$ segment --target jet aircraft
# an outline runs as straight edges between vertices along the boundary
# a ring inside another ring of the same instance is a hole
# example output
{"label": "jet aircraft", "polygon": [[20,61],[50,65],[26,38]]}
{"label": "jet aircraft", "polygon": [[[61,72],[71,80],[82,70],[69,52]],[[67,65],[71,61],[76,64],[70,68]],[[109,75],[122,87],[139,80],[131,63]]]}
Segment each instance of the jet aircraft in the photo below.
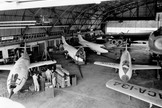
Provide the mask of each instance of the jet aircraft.
{"label": "jet aircraft", "polygon": [[107,47],[106,48],[104,44],[99,44],[91,42],[89,42],[83,39],[81,35],[78,35],[79,42],[82,46],[87,47],[88,47],[92,50],[96,52],[97,52],[98,55],[101,55],[101,53],[108,53],[109,52],[108,49],[112,49],[113,48],[117,46],[113,44],[105,45],[109,47]]}
{"label": "jet aircraft", "polygon": [[151,52],[159,55],[160,54],[161,56],[162,52],[162,27],[159,28],[159,29],[151,33],[148,40],[148,44]]}
{"label": "jet aircraft", "polygon": [[111,79],[113,80],[109,80],[106,84],[106,87],[122,93],[136,98],[144,101],[150,103],[150,107],[148,108],[150,108],[154,105],[161,107],[162,107],[162,101],[161,103],[162,97],[162,91],[155,89],[143,87],[137,85],[121,82],[123,81],[117,81],[119,80]]}
{"label": "jet aircraft", "polygon": [[61,38],[62,38],[63,47],[64,51],[68,52],[66,53],[65,54],[69,56],[73,59],[76,64],[85,64],[85,56],[86,58],[85,52],[83,47],[81,47],[78,49],[77,49],[74,47],[68,44],[65,39],[63,35]]}
{"label": "jet aircraft", "polygon": [[10,72],[7,79],[7,89],[9,94],[9,98],[11,98],[11,96],[21,90],[25,83],[28,78],[28,70],[31,68],[40,66],[53,64],[57,62],[55,60],[53,61],[51,60],[47,61],[43,61],[35,63],[30,63],[30,59],[28,54],[26,50],[26,46],[25,45],[24,52],[21,57],[17,60],[15,64],[11,65],[0,65],[0,70],[10,70]]}
{"label": "jet aircraft", "polygon": [[[128,39],[128,41],[126,41],[130,44],[135,42],[133,41],[140,40],[148,40],[148,46],[151,52],[151,53],[159,55],[162,55],[162,27],[159,27],[159,26],[155,28],[149,28],[145,29],[139,28],[139,30],[135,32],[134,31],[136,30],[132,29],[132,30],[129,28],[125,29],[127,28],[114,28],[110,27],[106,29],[112,29],[114,32],[110,32],[112,31],[111,30],[107,30],[106,34],[104,35],[107,37],[113,37],[113,40],[112,38],[111,43],[122,43],[122,41],[117,41],[122,39],[119,39],[120,37]],[[119,32],[116,32],[114,31],[118,31]]]}
{"label": "jet aircraft", "polygon": [[108,67],[119,69],[119,75],[120,79],[124,82],[127,82],[131,79],[132,75],[132,70],[144,70],[157,69],[161,69],[161,68],[160,66],[148,65],[136,65],[132,64],[132,61],[131,56],[128,50],[127,49],[127,45],[126,43],[125,51],[123,51],[120,59],[120,64],[115,63],[103,62],[97,62],[99,61],[94,62],[94,64]]}

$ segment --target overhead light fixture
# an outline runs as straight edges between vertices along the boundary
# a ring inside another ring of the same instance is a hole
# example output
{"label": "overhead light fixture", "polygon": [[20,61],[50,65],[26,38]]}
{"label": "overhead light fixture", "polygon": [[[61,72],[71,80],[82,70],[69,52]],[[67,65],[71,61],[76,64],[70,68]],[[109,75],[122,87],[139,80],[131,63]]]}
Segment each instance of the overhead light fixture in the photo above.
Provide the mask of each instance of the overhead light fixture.
{"label": "overhead light fixture", "polygon": [[0,23],[0,27],[6,26],[4,27],[9,26],[31,26],[36,24],[36,21],[34,20],[28,21],[30,20],[26,21],[1,21]]}
{"label": "overhead light fixture", "polygon": [[[34,28],[32,29],[37,28],[48,28],[53,27],[51,26],[0,26],[0,29],[17,29],[28,28],[26,27],[30,28]],[[57,25],[59,26],[52,26],[54,27],[70,27],[67,25]]]}
{"label": "overhead light fixture", "polygon": [[0,24],[0,27],[5,26],[27,26],[36,25],[34,24],[23,24],[19,23],[21,24]]}
{"label": "overhead light fixture", "polygon": [[0,24],[7,23],[36,23],[36,21],[34,20],[27,20],[25,21],[1,21]]}
{"label": "overhead light fixture", "polygon": [[10,27],[0,27],[0,29],[17,29],[28,28],[26,27],[31,28],[48,28],[52,26],[28,26],[30,27],[26,26],[12,26]]}

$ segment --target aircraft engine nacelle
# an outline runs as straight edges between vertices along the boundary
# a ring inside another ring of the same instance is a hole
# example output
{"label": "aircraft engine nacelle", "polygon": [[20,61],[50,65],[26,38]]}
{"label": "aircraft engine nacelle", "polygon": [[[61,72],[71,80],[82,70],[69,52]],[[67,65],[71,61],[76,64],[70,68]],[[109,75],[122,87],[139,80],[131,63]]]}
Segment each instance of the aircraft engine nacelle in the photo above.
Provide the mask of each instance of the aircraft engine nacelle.
{"label": "aircraft engine nacelle", "polygon": [[123,40],[122,39],[118,39],[120,40],[117,40],[118,45],[119,45],[123,44]]}
{"label": "aircraft engine nacelle", "polygon": [[156,54],[162,54],[162,34],[161,36],[159,35],[155,36],[155,35],[156,34],[152,33],[149,38],[148,43],[150,50],[151,51]]}
{"label": "aircraft engine nacelle", "polygon": [[109,42],[112,44],[119,46],[122,44],[123,44],[123,40],[121,39],[113,39]]}
{"label": "aircraft engine nacelle", "polygon": [[80,47],[76,53],[75,56],[75,62],[78,64],[85,64],[86,58],[86,54],[83,47]]}

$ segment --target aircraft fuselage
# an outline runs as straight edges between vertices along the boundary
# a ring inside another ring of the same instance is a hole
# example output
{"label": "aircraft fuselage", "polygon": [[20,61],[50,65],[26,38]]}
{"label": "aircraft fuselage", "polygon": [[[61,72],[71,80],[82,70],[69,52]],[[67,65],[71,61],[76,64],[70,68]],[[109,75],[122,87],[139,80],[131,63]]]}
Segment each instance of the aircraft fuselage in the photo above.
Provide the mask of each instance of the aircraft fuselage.
{"label": "aircraft fuselage", "polygon": [[132,75],[132,66],[130,53],[126,50],[122,53],[121,58],[119,69],[119,75],[121,80],[125,82],[127,82],[129,79],[130,81],[130,79]]}
{"label": "aircraft fuselage", "polygon": [[81,58],[76,56],[76,55],[78,51],[77,49],[72,46],[71,46],[67,44],[63,44],[64,51],[65,49],[67,51],[69,56],[76,62],[84,63],[83,62],[85,61]]}
{"label": "aircraft fuselage", "polygon": [[16,60],[16,62],[12,69],[11,69],[7,79],[7,89],[10,96],[8,97],[11,97],[11,95],[17,93],[24,85],[28,77],[28,69],[30,64],[30,60],[28,55],[29,54],[25,53],[22,55],[23,56],[19,58],[17,62]]}
{"label": "aircraft fuselage", "polygon": [[107,50],[101,47],[105,46],[101,44],[98,44],[90,42],[84,41],[80,41],[79,43],[85,47],[88,47],[92,50],[98,53],[108,53],[108,50]]}

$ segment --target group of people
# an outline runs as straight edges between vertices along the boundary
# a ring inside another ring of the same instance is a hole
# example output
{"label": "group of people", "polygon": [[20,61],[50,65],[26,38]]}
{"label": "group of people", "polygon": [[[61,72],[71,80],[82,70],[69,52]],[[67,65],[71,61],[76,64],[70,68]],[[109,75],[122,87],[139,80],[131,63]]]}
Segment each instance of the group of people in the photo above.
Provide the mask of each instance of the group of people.
{"label": "group of people", "polygon": [[52,81],[52,79],[55,79],[55,72],[56,66],[54,65],[56,64],[52,65],[40,67],[31,68],[29,71],[30,77],[31,75],[33,79],[34,89],[36,91],[41,91],[39,90],[44,91],[45,91],[45,82],[48,82],[54,85],[55,85],[55,81]]}

